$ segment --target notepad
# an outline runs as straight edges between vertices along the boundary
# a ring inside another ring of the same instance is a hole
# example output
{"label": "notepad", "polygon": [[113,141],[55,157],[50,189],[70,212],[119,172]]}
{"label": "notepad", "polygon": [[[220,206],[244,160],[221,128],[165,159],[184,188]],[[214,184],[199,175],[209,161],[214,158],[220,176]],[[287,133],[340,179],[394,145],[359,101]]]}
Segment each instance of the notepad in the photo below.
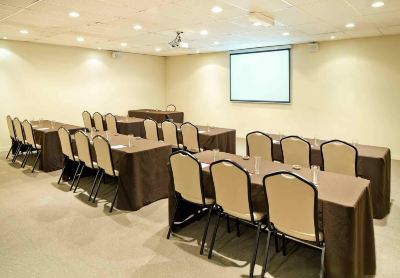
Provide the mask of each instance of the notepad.
{"label": "notepad", "polygon": [[31,127],[35,128],[39,126],[38,125],[34,125]]}
{"label": "notepad", "polygon": [[201,166],[203,169],[209,166],[209,164],[205,163],[201,163]]}
{"label": "notepad", "polygon": [[281,141],[275,140],[273,140],[273,143],[277,143],[276,144],[280,142]]}
{"label": "notepad", "polygon": [[199,131],[199,133],[205,133],[207,131]]}
{"label": "notepad", "polygon": [[119,149],[127,147],[124,145],[116,145],[111,147],[113,149]]}
{"label": "notepad", "polygon": [[44,127],[42,128],[38,128],[37,130],[43,131],[44,130],[48,130],[50,128]]}

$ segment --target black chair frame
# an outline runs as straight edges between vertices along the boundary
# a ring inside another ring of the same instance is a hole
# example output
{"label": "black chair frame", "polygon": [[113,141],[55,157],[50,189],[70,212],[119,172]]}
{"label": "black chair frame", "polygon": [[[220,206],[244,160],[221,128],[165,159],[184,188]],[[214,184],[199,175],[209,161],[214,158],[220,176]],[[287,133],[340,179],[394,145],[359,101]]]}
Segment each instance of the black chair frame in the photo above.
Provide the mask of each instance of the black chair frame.
{"label": "black chair frame", "polygon": [[246,136],[246,152],[247,156],[250,156],[249,149],[248,136],[254,134],[260,134],[268,138],[269,138],[269,139],[271,143],[271,158],[273,161],[273,139],[267,134],[263,132],[259,131],[255,131],[248,133]]}
{"label": "black chair frame", "polygon": [[284,151],[283,150],[282,141],[286,140],[284,139],[289,139],[294,138],[302,141],[308,145],[308,150],[309,156],[308,154],[309,164],[311,168],[311,144],[307,141],[304,139],[300,137],[295,135],[290,135],[292,136],[287,136],[282,138],[280,141],[280,146],[282,154],[282,162],[285,163]]}
{"label": "black chair frame", "polygon": [[341,140],[335,139],[333,140],[331,140],[324,142],[320,145],[320,149],[322,160],[322,165],[321,170],[325,170],[324,167],[324,163],[323,146],[327,144],[336,142],[344,144],[354,149],[355,151],[355,176],[358,177],[358,171],[357,167],[358,163],[358,149],[354,146],[353,145]]}

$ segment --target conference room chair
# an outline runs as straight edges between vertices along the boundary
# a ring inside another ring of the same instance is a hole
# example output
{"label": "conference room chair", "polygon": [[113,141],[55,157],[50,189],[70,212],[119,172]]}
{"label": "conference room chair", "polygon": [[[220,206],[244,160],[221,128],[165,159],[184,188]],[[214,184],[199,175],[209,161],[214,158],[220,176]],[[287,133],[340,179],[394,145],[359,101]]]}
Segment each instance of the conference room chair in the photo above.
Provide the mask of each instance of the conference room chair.
{"label": "conference room chair", "polygon": [[59,178],[58,183],[59,185],[63,177],[64,173],[68,164],[72,163],[77,166],[76,167],[72,181],[70,189],[71,190],[74,184],[79,168],[79,163],[78,156],[73,154],[72,142],[70,133],[66,128],[62,127],[61,126],[58,130],[58,134],[61,146],[61,149],[64,156],[63,167],[61,174]]}
{"label": "conference room chair", "polygon": [[5,118],[7,119],[7,123],[9,134],[11,141],[11,146],[7,154],[6,158],[7,160],[9,156],[13,149],[18,146],[18,140],[17,140],[14,126],[13,121],[10,115],[9,115]]}
{"label": "conference room chair", "polygon": [[108,131],[114,134],[117,134],[118,132],[117,124],[117,120],[115,116],[113,114],[109,113],[105,115],[105,119]]}
{"label": "conference room chair", "polygon": [[208,209],[208,220],[205,226],[201,245],[200,254],[203,254],[204,246],[207,235],[208,228],[211,216],[212,206],[216,200],[212,198],[205,197],[202,175],[201,163],[188,152],[180,150],[171,154],[169,158],[170,164],[170,168],[172,179],[172,184],[176,201],[175,208],[172,219],[171,218],[167,238],[168,240],[172,231],[175,217],[179,208],[179,204],[184,200],[188,202],[193,203],[202,207]]}
{"label": "conference room chair", "polygon": [[[115,170],[112,158],[111,149],[110,145],[107,139],[100,135],[98,135],[93,138],[93,143],[96,154],[97,161],[97,165],[100,170],[100,176],[98,182],[97,189],[93,199],[93,203],[95,203],[96,198],[98,194],[101,184],[102,178],[103,180],[104,175],[107,175],[117,179],[119,179],[119,171]],[[109,212],[111,213],[113,209],[118,193],[119,189],[119,183],[117,180],[117,187],[115,193]]]}
{"label": "conference room chair", "polygon": [[36,151],[37,155],[36,159],[35,161],[31,172],[33,173],[39,160],[42,153],[42,149],[40,144],[37,144],[34,136],[33,129],[31,123],[26,120],[24,120],[22,124],[26,142],[28,145],[27,151],[21,167],[25,167],[26,164],[29,158],[33,151]]}
{"label": "conference room chair", "polygon": [[297,165],[302,166],[300,167],[310,168],[311,164],[311,146],[309,142],[297,136],[288,136],[281,139],[280,142],[284,164]]}
{"label": "conference room chair", "polygon": [[357,166],[358,150],[352,145],[346,142],[338,140],[331,140],[321,144],[322,164],[322,168],[324,171],[333,172],[346,175],[354,176],[358,176],[357,170]]}
{"label": "conference room chair", "polygon": [[163,135],[163,139],[165,143],[172,145],[173,151],[181,149],[183,147],[178,141],[178,133],[176,124],[170,121],[165,121],[161,123],[161,126]]}
{"label": "conference room chair", "polygon": [[92,118],[91,114],[87,111],[83,111],[82,114],[82,115],[84,126],[88,132],[89,131],[92,129]]}
{"label": "conference room chair", "polygon": [[183,145],[184,149],[192,153],[196,153],[204,150],[200,147],[199,141],[199,137],[198,128],[194,125],[189,122],[184,122],[181,126]]}
{"label": "conference room chair", "polygon": [[98,112],[95,112],[93,115],[94,124],[97,131],[105,131],[103,120],[103,116]]}
{"label": "conference room chair", "polygon": [[159,141],[158,130],[157,122],[154,120],[150,118],[148,118],[144,120],[144,125],[145,129],[146,139],[157,141]]}
{"label": "conference room chair", "polygon": [[233,161],[227,160],[220,160],[215,162],[211,163],[210,168],[211,176],[213,181],[215,192],[215,204],[213,208],[217,215],[217,221],[214,229],[211,243],[208,255],[209,260],[211,258],[216,237],[220,218],[223,215],[228,215],[253,226],[257,227],[256,241],[250,266],[250,277],[253,277],[254,268],[258,249],[260,233],[262,229],[262,223],[265,217],[266,213],[253,210],[253,204],[251,190],[251,185],[249,172]]}
{"label": "conference room chair", "polygon": [[[271,235],[281,234],[284,243],[286,237],[295,241],[317,249],[321,250],[321,264],[320,277],[323,277],[324,271],[324,265],[325,247],[323,239],[323,234],[318,225],[318,191],[315,185],[302,177],[294,173],[286,171],[279,171],[264,176],[263,181],[263,185],[267,210],[266,216],[267,226],[267,239],[264,259],[261,277],[264,277],[267,269],[269,246]],[[283,244],[283,253],[285,256],[285,244]]]}
{"label": "conference room chair", "polygon": [[273,161],[272,151],[273,147],[273,141],[271,137],[264,133],[259,131],[253,131],[255,132],[248,133],[246,136],[246,141],[247,155],[251,157],[257,156],[261,157],[261,159],[268,161]]}
{"label": "conference room chair", "polygon": [[96,170],[96,174],[94,180],[92,184],[90,195],[89,196],[89,202],[92,196],[97,179],[100,172],[96,162],[94,162],[90,146],[90,140],[88,136],[82,131],[77,131],[74,136],[77,150],[77,154],[79,162],[81,168],[77,178],[76,185],[74,191],[75,193],[77,189],[85,168],[93,170]]}
{"label": "conference room chair", "polygon": [[[23,131],[22,125],[20,120],[17,117],[13,119],[13,123],[15,131],[17,142],[18,143],[17,148],[14,155],[12,162],[15,163],[17,159],[19,154],[22,153],[27,150],[28,146],[25,139],[25,135]],[[21,167],[23,164],[23,160],[21,163]]]}
{"label": "conference room chair", "polygon": [[170,104],[166,107],[166,111],[168,111],[172,112],[176,111],[176,106],[172,104]]}

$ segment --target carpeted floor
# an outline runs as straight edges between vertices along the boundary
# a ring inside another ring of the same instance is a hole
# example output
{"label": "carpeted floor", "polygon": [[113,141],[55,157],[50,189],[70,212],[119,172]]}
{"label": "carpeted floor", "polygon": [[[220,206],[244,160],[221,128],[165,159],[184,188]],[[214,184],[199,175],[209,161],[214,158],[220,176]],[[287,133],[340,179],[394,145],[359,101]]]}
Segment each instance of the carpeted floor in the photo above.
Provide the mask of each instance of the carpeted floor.
{"label": "carpeted floor", "polygon": [[[158,201],[135,212],[114,211],[111,216],[108,212],[109,205],[115,185],[108,182],[100,193],[100,199],[97,204],[87,203],[87,191],[93,179],[89,178],[82,179],[83,189],[78,189],[77,193],[69,192],[69,185],[65,183],[58,185],[57,181],[60,171],[49,173],[38,172],[31,175],[29,166],[24,169],[12,165],[2,152],[0,162],[0,277],[209,277],[248,277],[249,261],[254,243],[255,229],[242,227],[242,236],[238,239],[234,233],[227,234],[225,225],[221,225],[217,238],[214,255],[211,260],[199,255],[199,243],[205,218],[176,231],[169,241],[165,238],[167,230],[167,200]],[[400,259],[400,161],[392,161],[392,209],[390,214],[385,220],[375,221],[375,227],[377,262],[377,277],[400,277],[400,269],[397,265]],[[288,246],[288,256],[284,257],[279,253],[273,255],[269,268],[268,277],[318,277],[320,252],[290,242]],[[262,256],[258,256],[255,274],[260,274]],[[261,254],[263,254],[266,235],[261,238]],[[238,140],[238,153],[243,152],[243,142]]]}

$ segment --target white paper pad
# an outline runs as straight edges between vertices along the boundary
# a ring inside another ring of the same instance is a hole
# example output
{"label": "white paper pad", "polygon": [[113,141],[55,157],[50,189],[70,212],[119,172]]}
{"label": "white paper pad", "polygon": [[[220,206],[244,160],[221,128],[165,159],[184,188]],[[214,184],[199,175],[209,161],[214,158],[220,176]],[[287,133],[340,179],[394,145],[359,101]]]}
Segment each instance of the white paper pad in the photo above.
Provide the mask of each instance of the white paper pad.
{"label": "white paper pad", "polygon": [[201,167],[204,168],[208,167],[210,165],[206,163],[201,163]]}
{"label": "white paper pad", "polygon": [[199,131],[199,133],[205,133],[207,131]]}
{"label": "white paper pad", "polygon": [[273,143],[278,143],[281,142],[277,140],[273,140]]}
{"label": "white paper pad", "polygon": [[34,125],[31,127],[35,128],[39,126],[38,125]]}
{"label": "white paper pad", "polygon": [[41,130],[41,131],[50,129],[46,127],[43,128],[39,128],[36,130]]}
{"label": "white paper pad", "polygon": [[116,145],[111,147],[113,149],[119,149],[127,147],[124,145]]}

